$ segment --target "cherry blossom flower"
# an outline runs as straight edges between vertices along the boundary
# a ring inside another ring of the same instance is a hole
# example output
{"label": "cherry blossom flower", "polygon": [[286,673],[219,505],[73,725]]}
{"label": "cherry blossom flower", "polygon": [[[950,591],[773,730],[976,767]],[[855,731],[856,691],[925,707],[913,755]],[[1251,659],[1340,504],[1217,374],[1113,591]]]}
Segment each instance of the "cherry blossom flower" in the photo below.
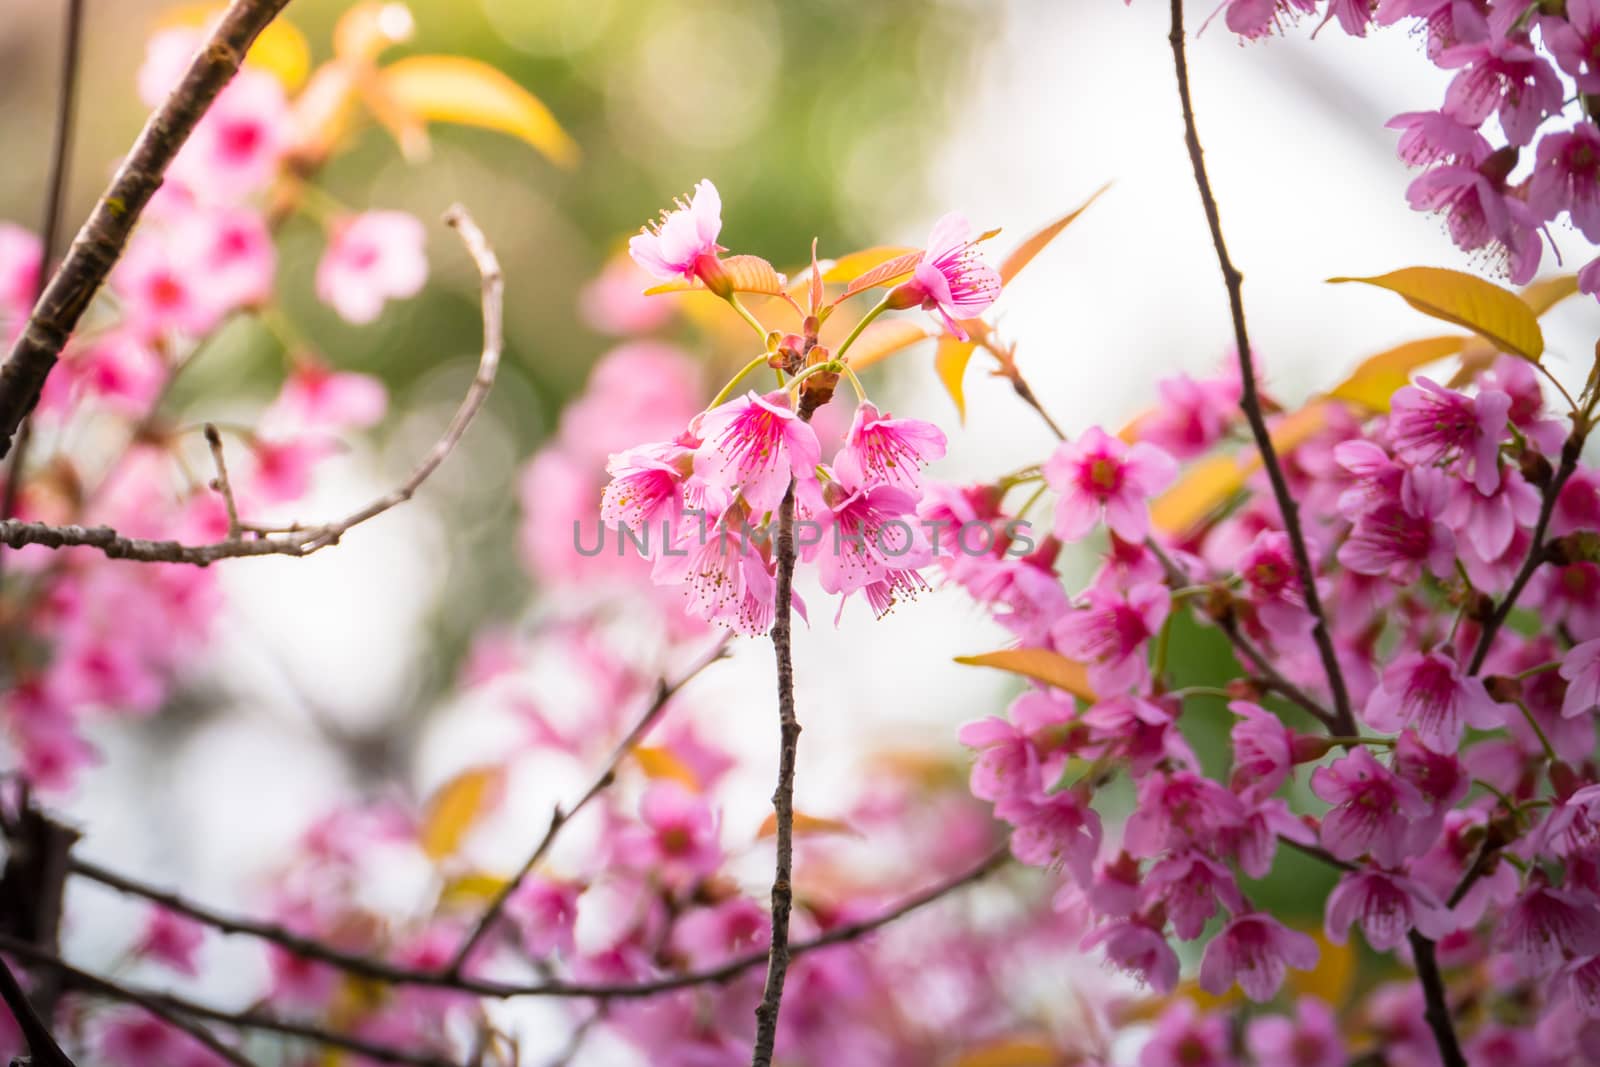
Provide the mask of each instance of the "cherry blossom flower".
{"label": "cherry blossom flower", "polygon": [[914,269],[913,278],[893,291],[888,298],[889,307],[906,308],[919,306],[938,315],[952,335],[963,341],[969,339],[959,320],[975,318],[989,308],[999,296],[1002,284],[1000,273],[987,263],[976,243],[970,239],[971,225],[965,216],[952,212],[937,220],[930,234],[925,251]]}
{"label": "cherry blossom flower", "polygon": [[1134,589],[1124,594],[1090,589],[1085,607],[1068,612],[1056,623],[1052,633],[1054,642],[1064,654],[1087,663],[1090,682],[1098,693],[1110,695],[1143,685],[1149,677],[1144,645],[1158,633],[1170,610],[1171,596],[1165,586],[1151,585]]}
{"label": "cherry blossom flower", "polygon": [[857,485],[883,482],[911,490],[919,489],[921,482],[921,468],[945,455],[946,437],[935,425],[918,419],[906,418],[897,419],[882,413],[869,401],[863,401],[858,405],[843,447],[832,464],[842,477]]}
{"label": "cherry blossom flower", "polygon": [[757,515],[776,510],[793,478],[808,482],[815,481],[815,469],[820,459],[820,445],[813,429],[790,407],[783,391],[761,396],[753,392],[704,413],[697,429],[704,442],[694,458],[694,475],[712,485],[730,491],[736,491]]}
{"label": "cherry blossom flower", "polygon": [[1568,131],[1547,133],[1539,140],[1535,170],[1528,183],[1528,204],[1542,219],[1553,220],[1563,211],[1567,211],[1574,226],[1591,242],[1600,242],[1600,131],[1588,122],[1581,122]]}
{"label": "cherry blossom flower", "polygon": [[1508,908],[1495,930],[1494,941],[1495,947],[1510,954],[1518,974],[1524,977],[1540,977],[1552,974],[1568,957],[1600,954],[1600,913],[1593,895],[1553,888],[1538,879]]}
{"label": "cherry blossom flower", "polygon": [[1200,964],[1199,981],[1202,988],[1214,995],[1222,995],[1236,982],[1249,999],[1258,1003],[1266,1002],[1276,995],[1289,969],[1307,970],[1315,966],[1320,954],[1314,940],[1306,934],[1289,929],[1272,917],[1260,912],[1251,912],[1235,917],[1207,945]]}
{"label": "cherry blossom flower", "polygon": [[1465,675],[1452,657],[1438,652],[1417,653],[1400,656],[1385,670],[1382,682],[1368,701],[1364,713],[1365,720],[1376,729],[1395,733],[1409,726],[1425,744],[1439,752],[1455,752],[1467,726],[1485,730],[1501,725],[1505,717],[1479,678]]}
{"label": "cherry blossom flower", "polygon": [[1228,1022],[1222,1015],[1214,1013],[1202,1015],[1190,999],[1176,997],[1157,1019],[1154,1032],[1139,1054],[1139,1067],[1238,1067],[1239,1063],[1231,1053]]}
{"label": "cherry blossom flower", "polygon": [[1445,389],[1426,377],[1419,377],[1415,385],[1403,387],[1392,396],[1390,430],[1396,452],[1405,461],[1419,465],[1460,464],[1464,474],[1469,472],[1479,493],[1487,496],[1495,491],[1501,482],[1497,448],[1506,437],[1507,418],[1512,398],[1497,390],[1484,390],[1473,398]]}
{"label": "cherry blossom flower", "polygon": [[1154,446],[1143,442],[1130,446],[1092,426],[1075,441],[1062,442],[1043,466],[1045,480],[1060,497],[1056,508],[1055,535],[1065,542],[1078,541],[1101,519],[1115,535],[1125,541],[1141,542],[1149,530],[1147,501],[1171,484],[1176,475],[1176,465],[1170,456]]}
{"label": "cherry blossom flower", "polygon": [[1583,93],[1600,93],[1600,31],[1600,3],[1595,0],[1567,0],[1562,18],[1545,18],[1540,20],[1541,29],[1551,53],[1562,70],[1575,79],[1579,91]]}
{"label": "cherry blossom flower", "polygon": [[1239,718],[1230,731],[1234,754],[1232,788],[1243,800],[1257,800],[1270,796],[1288,779],[1293,763],[1294,734],[1277,716],[1248,701],[1233,701],[1227,707]]}
{"label": "cherry blossom flower", "polygon": [[1580,643],[1568,652],[1559,670],[1560,675],[1568,684],[1561,710],[1563,718],[1571,718],[1591,712],[1600,706],[1600,638]]}
{"label": "cherry blossom flower", "polygon": [[1338,1021],[1326,1003],[1314,997],[1302,996],[1296,1001],[1294,1018],[1274,1015],[1259,1016],[1250,1020],[1245,1030],[1245,1043],[1252,1056],[1261,1064],[1278,1064],[1284,1067],[1342,1067],[1349,1059]]}
{"label": "cherry blossom flower", "polygon": [[1107,962],[1119,970],[1130,975],[1158,994],[1168,994],[1176,987],[1179,973],[1179,962],[1176,954],[1164,936],[1148,924],[1135,919],[1107,923],[1090,932],[1082,941],[1080,948],[1085,951],[1102,948]]}
{"label": "cherry blossom flower", "polygon": [[1398,874],[1375,870],[1359,870],[1346,873],[1327,899],[1325,932],[1329,940],[1337,944],[1344,944],[1350,925],[1358,923],[1369,945],[1379,952],[1392,951],[1405,941],[1407,934],[1413,929],[1436,941],[1455,926],[1440,901],[1420,885]]}
{"label": "cherry blossom flower", "polygon": [[424,253],[425,231],[419,219],[400,211],[370,211],[338,220],[332,225],[329,242],[315,272],[316,295],[346,320],[357,325],[375,322],[387,301],[407,299],[416,295],[426,282],[429,267]]}
{"label": "cherry blossom flower", "polygon": [[1356,746],[1341,759],[1315,770],[1310,781],[1313,793],[1334,806],[1322,819],[1321,842],[1336,858],[1349,861],[1369,851],[1381,863],[1392,867],[1404,861],[1412,821],[1428,814],[1428,805],[1415,787],[1395,775],[1377,761],[1363,746]]}
{"label": "cherry blossom flower", "polygon": [[177,972],[191,977],[199,974],[199,963],[196,956],[204,941],[205,931],[194,921],[162,907],[153,907],[149,913],[143,933],[134,950],[140,955],[157,961]]}
{"label": "cherry blossom flower", "polygon": [[629,862],[657,872],[670,881],[683,884],[713,872],[721,863],[722,851],[717,839],[718,820],[705,801],[673,781],[653,783],[641,799],[639,811],[642,833],[636,835]]}
{"label": "cherry blossom flower", "polygon": [[681,279],[688,280],[713,273],[717,256],[724,249],[716,243],[722,227],[720,194],[711,180],[701,180],[686,202],[680,199],[675,210],[664,211],[659,221],[644,229],[629,241],[629,253],[637,264],[654,277],[666,281]]}

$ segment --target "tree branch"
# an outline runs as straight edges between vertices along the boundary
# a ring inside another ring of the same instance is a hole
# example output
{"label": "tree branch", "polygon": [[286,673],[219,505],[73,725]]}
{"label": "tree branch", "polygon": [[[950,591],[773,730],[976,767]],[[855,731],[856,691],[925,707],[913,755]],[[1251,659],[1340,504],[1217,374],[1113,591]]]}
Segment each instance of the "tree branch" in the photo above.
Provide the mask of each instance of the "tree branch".
{"label": "tree branch", "polygon": [[0,369],[0,458],[10,450],[12,439],[24,417],[34,408],[43,385],[72,331],[121,254],[144,207],[162,183],[165,172],[213,101],[234,76],[252,42],[290,0],[234,0],[172,94],[152,115],[40,297],[29,320]]}
{"label": "tree branch", "polygon": [[797,554],[794,533],[795,511],[795,484],[792,477],[779,510],[776,544],[776,616],[770,637],[775,651],[780,731],[780,754],[777,784],[772,798],[776,820],[776,862],[771,894],[771,938],[763,997],[756,1010],[757,1032],[751,1067],[771,1067],[782,996],[790,960],[789,925],[792,906],[793,799],[798,740],[801,729],[796,714],[793,684],[792,641],[792,586]]}
{"label": "tree branch", "polygon": [[1326,673],[1334,705],[1335,730],[1343,734],[1355,734],[1356,728],[1347,689],[1327,625],[1297,507],[1286,480],[1261,408],[1242,298],[1242,275],[1232,263],[1224,241],[1218,207],[1207,175],[1193,110],[1184,40],[1182,0],[1171,0],[1171,29],[1169,35],[1184,122],[1187,148],[1221,272],[1227,289],[1242,380],[1241,407],[1249,423],[1288,535],[1307,608],[1314,621],[1312,634]]}
{"label": "tree branch", "polygon": [[672,697],[709,666],[726,656],[731,637],[725,635],[712,650],[670,683],[664,678],[658,681],[655,695],[643,714],[617,746],[602,772],[570,809],[556,808],[544,835],[513,878],[502,886],[457,951],[445,972],[446,976],[459,976],[470,954],[493,926],[509,900],[548,852],[563,827],[598,795],[611,784],[620,765],[656,723]]}
{"label": "tree branch", "polygon": [[1439,971],[1433,941],[1412,930],[1408,937],[1417,971],[1425,996],[1425,1017],[1435,1039],[1444,1067],[1467,1067],[1467,1062],[1456,1036],[1442,978]]}
{"label": "tree branch", "polygon": [[32,1067],[74,1067],[73,1062],[55,1041],[47,1024],[42,1020],[5,960],[0,957],[0,995],[27,1043]]}
{"label": "tree branch", "polygon": [[453,450],[485,402],[495,381],[503,345],[503,279],[497,257],[466,210],[457,204],[446,213],[445,221],[459,233],[482,278],[483,349],[475,378],[443,434],[401,485],[339,521],[271,533],[236,530],[233,535],[211,544],[197,545],[124,537],[109,527],[55,526],[11,520],[0,521],[0,543],[16,548],[34,543],[53,548],[84,546],[96,548],[111,558],[205,566],[223,559],[274,555],[305,556],[337,543],[347,531],[408,500]]}

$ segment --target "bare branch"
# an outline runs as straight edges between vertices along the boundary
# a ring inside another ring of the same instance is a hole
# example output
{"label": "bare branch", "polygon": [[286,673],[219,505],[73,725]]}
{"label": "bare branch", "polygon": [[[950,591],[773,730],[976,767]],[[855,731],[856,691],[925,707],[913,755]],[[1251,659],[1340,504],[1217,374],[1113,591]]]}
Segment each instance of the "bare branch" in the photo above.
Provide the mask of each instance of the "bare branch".
{"label": "bare branch", "polygon": [[1192,104],[1184,39],[1182,0],[1171,0],[1171,25],[1169,41],[1173,55],[1189,157],[1228,295],[1242,380],[1241,407],[1247,419],[1289,538],[1303,597],[1313,620],[1312,634],[1326,674],[1334,706],[1334,729],[1347,736],[1357,731],[1343,674],[1332,642],[1297,507],[1286,480],[1261,407],[1242,297],[1242,276],[1228,254],[1221,227],[1218,207],[1206,172]]}
{"label": "bare branch", "polygon": [[0,959],[0,997],[16,1022],[28,1046],[33,1067],[74,1067],[73,1062],[55,1041],[48,1026],[40,1017],[30,1000],[4,959]]}
{"label": "bare branch", "polygon": [[[342,519],[327,524],[294,528],[275,534],[263,534],[240,527],[213,544],[197,545],[125,537],[108,527],[56,526],[10,520],[0,521],[0,543],[16,548],[35,543],[52,548],[84,546],[96,548],[111,558],[205,566],[223,559],[276,555],[305,556],[337,543],[347,531],[410,499],[453,450],[485,402],[494,384],[503,347],[503,281],[499,262],[477,225],[459,204],[446,212],[445,221],[459,232],[482,278],[483,348],[475,378],[445,431],[402,484]],[[213,447],[213,457],[220,457],[220,448]]]}
{"label": "bare branch", "polygon": [[236,73],[250,45],[290,0],[234,0],[167,100],[152,115],[40,297],[29,320],[0,369],[0,457],[4,457],[23,418],[33,409],[43,386],[71,332],[121,254],[144,207],[162,183],[165,172],[211,104]]}
{"label": "bare branch", "polygon": [[204,427],[204,435],[211,453],[217,476],[211,483],[211,487],[222,495],[225,505],[228,522],[227,540],[236,540],[242,531],[235,498],[228,476],[221,437],[215,425],[207,422]]}

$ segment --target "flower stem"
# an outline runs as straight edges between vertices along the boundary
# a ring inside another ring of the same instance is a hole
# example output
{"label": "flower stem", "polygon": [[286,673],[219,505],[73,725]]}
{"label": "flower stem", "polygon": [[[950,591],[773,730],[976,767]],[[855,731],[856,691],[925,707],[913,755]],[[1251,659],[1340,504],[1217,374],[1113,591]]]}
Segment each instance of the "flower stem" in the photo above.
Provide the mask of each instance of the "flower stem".
{"label": "flower stem", "polygon": [[729,304],[756,332],[763,340],[767,338],[769,331],[742,303],[738,298],[737,294],[730,292],[727,298]]}
{"label": "flower stem", "polygon": [[866,391],[858,376],[848,364],[841,362],[840,366],[844,375],[850,383],[856,395],[858,403],[863,403],[867,401]]}
{"label": "flower stem", "polygon": [[864,331],[866,327],[887,309],[889,305],[889,296],[885,295],[883,299],[864,314],[837,348],[835,352],[835,358],[842,358],[850,347]]}
{"label": "flower stem", "polygon": [[767,364],[769,357],[768,353],[764,352],[754,358],[740,369],[722,388],[719,392],[707,406],[707,410],[717,407],[728,400],[741,380],[761,367]]}
{"label": "flower stem", "polygon": [[1559,759],[1550,741],[1524,700],[1517,698],[1515,703],[1539,741],[1546,757],[1552,765],[1558,763]]}

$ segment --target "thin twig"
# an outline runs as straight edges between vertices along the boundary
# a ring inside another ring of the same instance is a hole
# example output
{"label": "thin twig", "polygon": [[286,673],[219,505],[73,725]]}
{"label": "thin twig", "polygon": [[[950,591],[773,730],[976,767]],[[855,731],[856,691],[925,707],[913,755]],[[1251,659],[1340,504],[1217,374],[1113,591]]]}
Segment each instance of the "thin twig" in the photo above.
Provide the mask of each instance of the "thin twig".
{"label": "thin twig", "polygon": [[514,876],[502,886],[452,958],[445,972],[446,976],[459,976],[469,956],[497,921],[507,903],[548,852],[564,826],[613,782],[620,765],[653,727],[674,695],[708,667],[726,655],[732,636],[725,636],[705,655],[673,681],[659,680],[652,700],[636,723],[618,744],[603,770],[579,799],[569,808],[556,807],[544,835]]}
{"label": "thin twig", "polygon": [[337,543],[347,531],[410,499],[453,450],[485,402],[494,383],[503,347],[503,279],[497,257],[465,209],[457,205],[446,212],[445,221],[460,234],[482,278],[483,348],[475,378],[445,431],[401,485],[342,519],[331,523],[296,528],[282,536],[246,536],[246,530],[212,544],[198,545],[124,537],[109,527],[56,526],[12,520],[0,521],[0,542],[15,548],[34,543],[53,548],[84,546],[96,548],[111,558],[205,566],[223,559],[274,555],[305,556]]}
{"label": "thin twig", "polygon": [[209,422],[204,425],[204,435],[212,456],[217,475],[210,486],[223,496],[228,522],[227,539],[231,540],[239,538],[241,527],[236,502],[227,471],[221,437],[215,425]]}
{"label": "thin twig", "polygon": [[74,1067],[73,1062],[55,1041],[48,1026],[40,1017],[29,998],[4,959],[0,957],[0,995],[27,1043],[33,1067]]}
{"label": "thin twig", "polygon": [[1327,678],[1334,705],[1334,727],[1340,734],[1353,735],[1357,730],[1342,670],[1330,636],[1296,502],[1290,492],[1261,408],[1242,298],[1242,276],[1228,254],[1221,226],[1219,211],[1204,164],[1191,98],[1184,38],[1182,0],[1171,0],[1171,27],[1169,35],[1185,128],[1185,138],[1196,184],[1207,219],[1215,252],[1226,285],[1240,367],[1242,387],[1240,404],[1250,426],[1288,535],[1306,606],[1313,620],[1312,632]]}
{"label": "thin twig", "polygon": [[162,182],[165,172],[211,104],[236,73],[251,43],[290,0],[235,0],[197,53],[180,83],[150,118],[40,297],[29,320],[0,369],[0,458],[7,453],[21,420],[33,409],[43,386],[71,332],[121,254],[144,207]]}
{"label": "thin twig", "polygon": [[1434,1036],[1444,1067],[1467,1067],[1467,1061],[1459,1044],[1445,992],[1445,986],[1437,964],[1434,942],[1413,930],[1408,935],[1414,961],[1425,998],[1425,1018]]}
{"label": "thin twig", "polygon": [[248,1059],[213,1037],[201,1038],[194,1024],[182,1017],[189,1016],[237,1029],[269,1032],[309,1041],[325,1047],[341,1049],[379,1061],[418,1067],[460,1067],[454,1060],[442,1056],[388,1046],[307,1023],[276,1018],[254,1009],[231,1011],[203,1004],[166,992],[138,988],[99,976],[69,963],[54,954],[5,935],[0,935],[0,949],[61,973],[69,986],[90,994],[137,1005],[190,1034],[240,1067],[254,1067]]}
{"label": "thin twig", "polygon": [[780,754],[777,784],[772,798],[776,817],[776,862],[771,894],[771,938],[763,997],[756,1009],[757,1031],[751,1067],[771,1067],[779,1013],[790,959],[789,926],[792,903],[792,875],[793,799],[798,740],[801,730],[795,710],[791,636],[792,612],[792,583],[796,563],[795,526],[795,486],[792,478],[780,507],[776,543],[776,618],[770,635],[775,652],[780,730]]}

